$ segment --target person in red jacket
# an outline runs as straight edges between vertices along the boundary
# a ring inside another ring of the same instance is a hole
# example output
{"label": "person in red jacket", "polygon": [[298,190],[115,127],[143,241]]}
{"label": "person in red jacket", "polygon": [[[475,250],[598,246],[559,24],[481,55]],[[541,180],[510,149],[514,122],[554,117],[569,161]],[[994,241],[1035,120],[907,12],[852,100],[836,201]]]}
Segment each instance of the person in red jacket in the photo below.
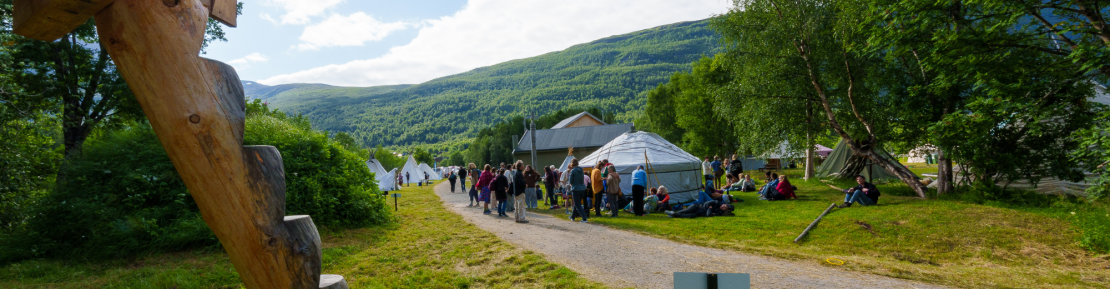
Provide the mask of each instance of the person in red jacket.
{"label": "person in red jacket", "polygon": [[657,209],[656,211],[665,211],[671,209],[669,202],[669,194],[665,186],[660,186],[657,191],[658,197],[659,199]]}
{"label": "person in red jacket", "polygon": [[779,176],[779,181],[776,188],[782,196],[786,199],[797,199],[794,188],[790,183],[786,174]]}
{"label": "person in red jacket", "polygon": [[492,214],[489,208],[490,200],[490,185],[494,180],[495,176],[490,165],[486,164],[483,169],[478,180],[475,184],[476,188],[480,189],[479,201],[484,202],[484,214]]}

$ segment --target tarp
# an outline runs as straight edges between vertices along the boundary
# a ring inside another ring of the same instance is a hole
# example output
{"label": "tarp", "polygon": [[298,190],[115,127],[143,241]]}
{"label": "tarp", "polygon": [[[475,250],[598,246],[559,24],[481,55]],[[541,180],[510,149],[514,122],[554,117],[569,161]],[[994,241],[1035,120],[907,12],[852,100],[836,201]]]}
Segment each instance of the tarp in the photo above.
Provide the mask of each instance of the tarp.
{"label": "tarp", "polygon": [[424,171],[420,169],[417,163],[414,158],[410,155],[404,166],[402,166],[400,173],[399,171],[400,176],[404,177],[403,183],[416,183],[423,179],[423,175]]}
{"label": "tarp", "polygon": [[[836,146],[823,163],[816,169],[815,174],[818,177],[826,177],[838,173],[844,166],[849,157],[852,155],[850,146],[842,139]],[[898,179],[896,175],[888,171],[877,164],[873,164],[864,168],[860,174],[864,176],[869,180],[880,179]],[[892,160],[896,160],[886,152],[879,149],[879,153],[886,156]]]}
{"label": "tarp", "polygon": [[[427,173],[428,177],[432,180],[440,180],[443,178],[440,174],[425,163],[421,163],[417,166],[421,171]],[[420,178],[422,179],[424,178],[424,174],[419,174]]]}
{"label": "tarp", "polygon": [[826,157],[833,152],[833,149],[823,146],[819,144],[814,145],[816,146],[815,152],[821,157]]}
{"label": "tarp", "polygon": [[396,190],[396,167],[393,171],[386,172],[384,168],[377,159],[372,158],[366,161],[366,164],[370,171],[375,174],[375,178],[378,183],[380,191],[389,191]]}
{"label": "tarp", "polygon": [[[627,132],[617,137],[589,155],[580,160],[580,167],[594,167],[601,159],[607,159],[616,166],[616,170],[621,176],[622,180],[620,187],[627,194],[631,194],[632,173],[637,166],[644,165],[648,169],[648,187],[656,187],[662,184],[668,189],[672,199],[676,202],[685,203],[696,200],[700,188],[702,177],[701,167],[699,159],[653,133],[645,132]],[[645,158],[650,163],[650,167],[646,166]]]}

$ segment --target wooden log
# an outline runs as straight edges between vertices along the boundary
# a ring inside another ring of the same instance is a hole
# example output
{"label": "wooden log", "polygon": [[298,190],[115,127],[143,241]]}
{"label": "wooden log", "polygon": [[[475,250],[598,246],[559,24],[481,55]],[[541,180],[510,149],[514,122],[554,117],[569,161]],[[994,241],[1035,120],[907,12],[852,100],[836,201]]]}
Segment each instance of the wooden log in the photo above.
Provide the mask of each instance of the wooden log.
{"label": "wooden log", "polygon": [[837,205],[833,203],[802,232],[794,241],[794,243],[798,243],[801,239],[809,233],[812,228],[814,228],[817,223]]}
{"label": "wooden log", "polygon": [[136,0],[117,0],[114,4],[96,14],[97,33],[135,95],[179,174],[196,202],[205,221],[219,239],[247,288],[310,288],[319,286],[319,274],[305,269],[306,254],[294,254],[297,244],[284,223],[284,177],[280,154],[273,147],[242,147],[242,118],[237,111],[242,101],[241,89],[229,84],[234,70],[198,56],[209,12],[198,0],[162,1]]}
{"label": "wooden log", "polygon": [[45,41],[53,41],[62,37],[84,23],[91,17],[113,2],[113,0],[13,0],[13,19],[12,28],[14,33],[30,38]]}
{"label": "wooden log", "polygon": [[230,27],[236,27],[237,7],[237,0],[202,0],[203,4],[210,12],[209,16],[214,19]]}
{"label": "wooden log", "polygon": [[[319,234],[309,215],[284,216],[284,224],[286,229],[290,234],[294,245],[291,254],[300,258],[300,264],[303,268],[298,269],[310,272],[310,276],[320,276],[322,261],[322,248]],[[323,279],[312,280],[312,284],[321,284]]]}
{"label": "wooden log", "polygon": [[219,107],[229,122],[230,127],[238,143],[242,144],[245,127],[245,113],[246,105],[245,94],[242,84],[233,67],[218,61],[202,58],[204,62],[206,71],[210,79],[214,80],[215,90],[217,94]]}
{"label": "wooden log", "polygon": [[339,275],[323,274],[325,275],[321,275],[321,282],[319,285],[319,289],[349,289],[348,285],[343,277]]}

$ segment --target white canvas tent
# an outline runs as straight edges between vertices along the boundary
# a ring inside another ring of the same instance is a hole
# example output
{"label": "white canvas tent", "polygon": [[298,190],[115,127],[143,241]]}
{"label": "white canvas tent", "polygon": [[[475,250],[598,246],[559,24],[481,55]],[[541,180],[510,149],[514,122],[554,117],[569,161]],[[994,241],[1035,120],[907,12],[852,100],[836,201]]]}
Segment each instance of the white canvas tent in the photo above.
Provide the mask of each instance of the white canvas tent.
{"label": "white canvas tent", "polygon": [[404,166],[403,165],[399,173],[404,179],[403,183],[416,183],[423,179],[423,175],[424,171],[420,169],[417,163],[414,158],[410,155]]}
{"label": "white canvas tent", "polygon": [[384,168],[377,159],[372,158],[366,161],[366,164],[370,171],[375,174],[375,178],[378,182],[380,191],[391,191],[397,189],[396,178],[396,167],[393,171],[386,172]]}
{"label": "white canvas tent", "polygon": [[557,166],[558,171],[562,172],[566,172],[574,157],[573,155],[568,155],[563,162],[558,168]]}
{"label": "white canvas tent", "polygon": [[[619,136],[589,155],[580,160],[580,166],[587,167],[594,167],[601,159],[607,159],[616,166],[617,172],[622,176],[621,189],[629,195],[631,192],[632,173],[637,166],[644,165],[648,170],[648,181],[649,187],[666,186],[673,201],[681,203],[690,202],[697,199],[702,177],[700,160],[657,135],[649,132],[628,132]],[[646,165],[650,161],[650,168]]]}
{"label": "white canvas tent", "polygon": [[[442,176],[436,171],[426,164],[421,162],[418,166],[418,167],[422,172],[427,173],[427,174],[430,179],[428,180],[442,180]],[[424,174],[423,173],[418,176],[422,179],[424,178]]]}
{"label": "white canvas tent", "polygon": [[914,149],[910,151],[907,155],[907,163],[926,163],[926,154],[932,154],[934,158],[935,158],[938,151],[936,147],[931,145],[925,145]]}

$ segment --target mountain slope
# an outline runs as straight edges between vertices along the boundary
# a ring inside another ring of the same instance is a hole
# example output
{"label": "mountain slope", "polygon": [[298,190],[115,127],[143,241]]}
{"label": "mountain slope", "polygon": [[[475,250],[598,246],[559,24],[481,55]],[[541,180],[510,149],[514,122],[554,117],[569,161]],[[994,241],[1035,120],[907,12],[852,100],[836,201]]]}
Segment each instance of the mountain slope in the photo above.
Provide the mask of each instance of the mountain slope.
{"label": "mountain slope", "polygon": [[534,110],[539,115],[562,109],[581,109],[597,107],[626,121],[633,119],[646,102],[645,92],[668,80],[673,73],[688,70],[691,63],[703,55],[711,56],[718,50],[717,35],[707,27],[708,20],[672,24],[602,39],[534,57],[511,61],[433,80],[413,86],[386,86],[355,88],[300,84],[278,91],[281,85],[258,90],[258,95],[273,99],[270,104],[285,111],[305,114],[320,129],[336,132],[346,132],[365,145],[404,145],[462,140],[474,136],[478,131],[512,115],[519,115],[525,110]]}

